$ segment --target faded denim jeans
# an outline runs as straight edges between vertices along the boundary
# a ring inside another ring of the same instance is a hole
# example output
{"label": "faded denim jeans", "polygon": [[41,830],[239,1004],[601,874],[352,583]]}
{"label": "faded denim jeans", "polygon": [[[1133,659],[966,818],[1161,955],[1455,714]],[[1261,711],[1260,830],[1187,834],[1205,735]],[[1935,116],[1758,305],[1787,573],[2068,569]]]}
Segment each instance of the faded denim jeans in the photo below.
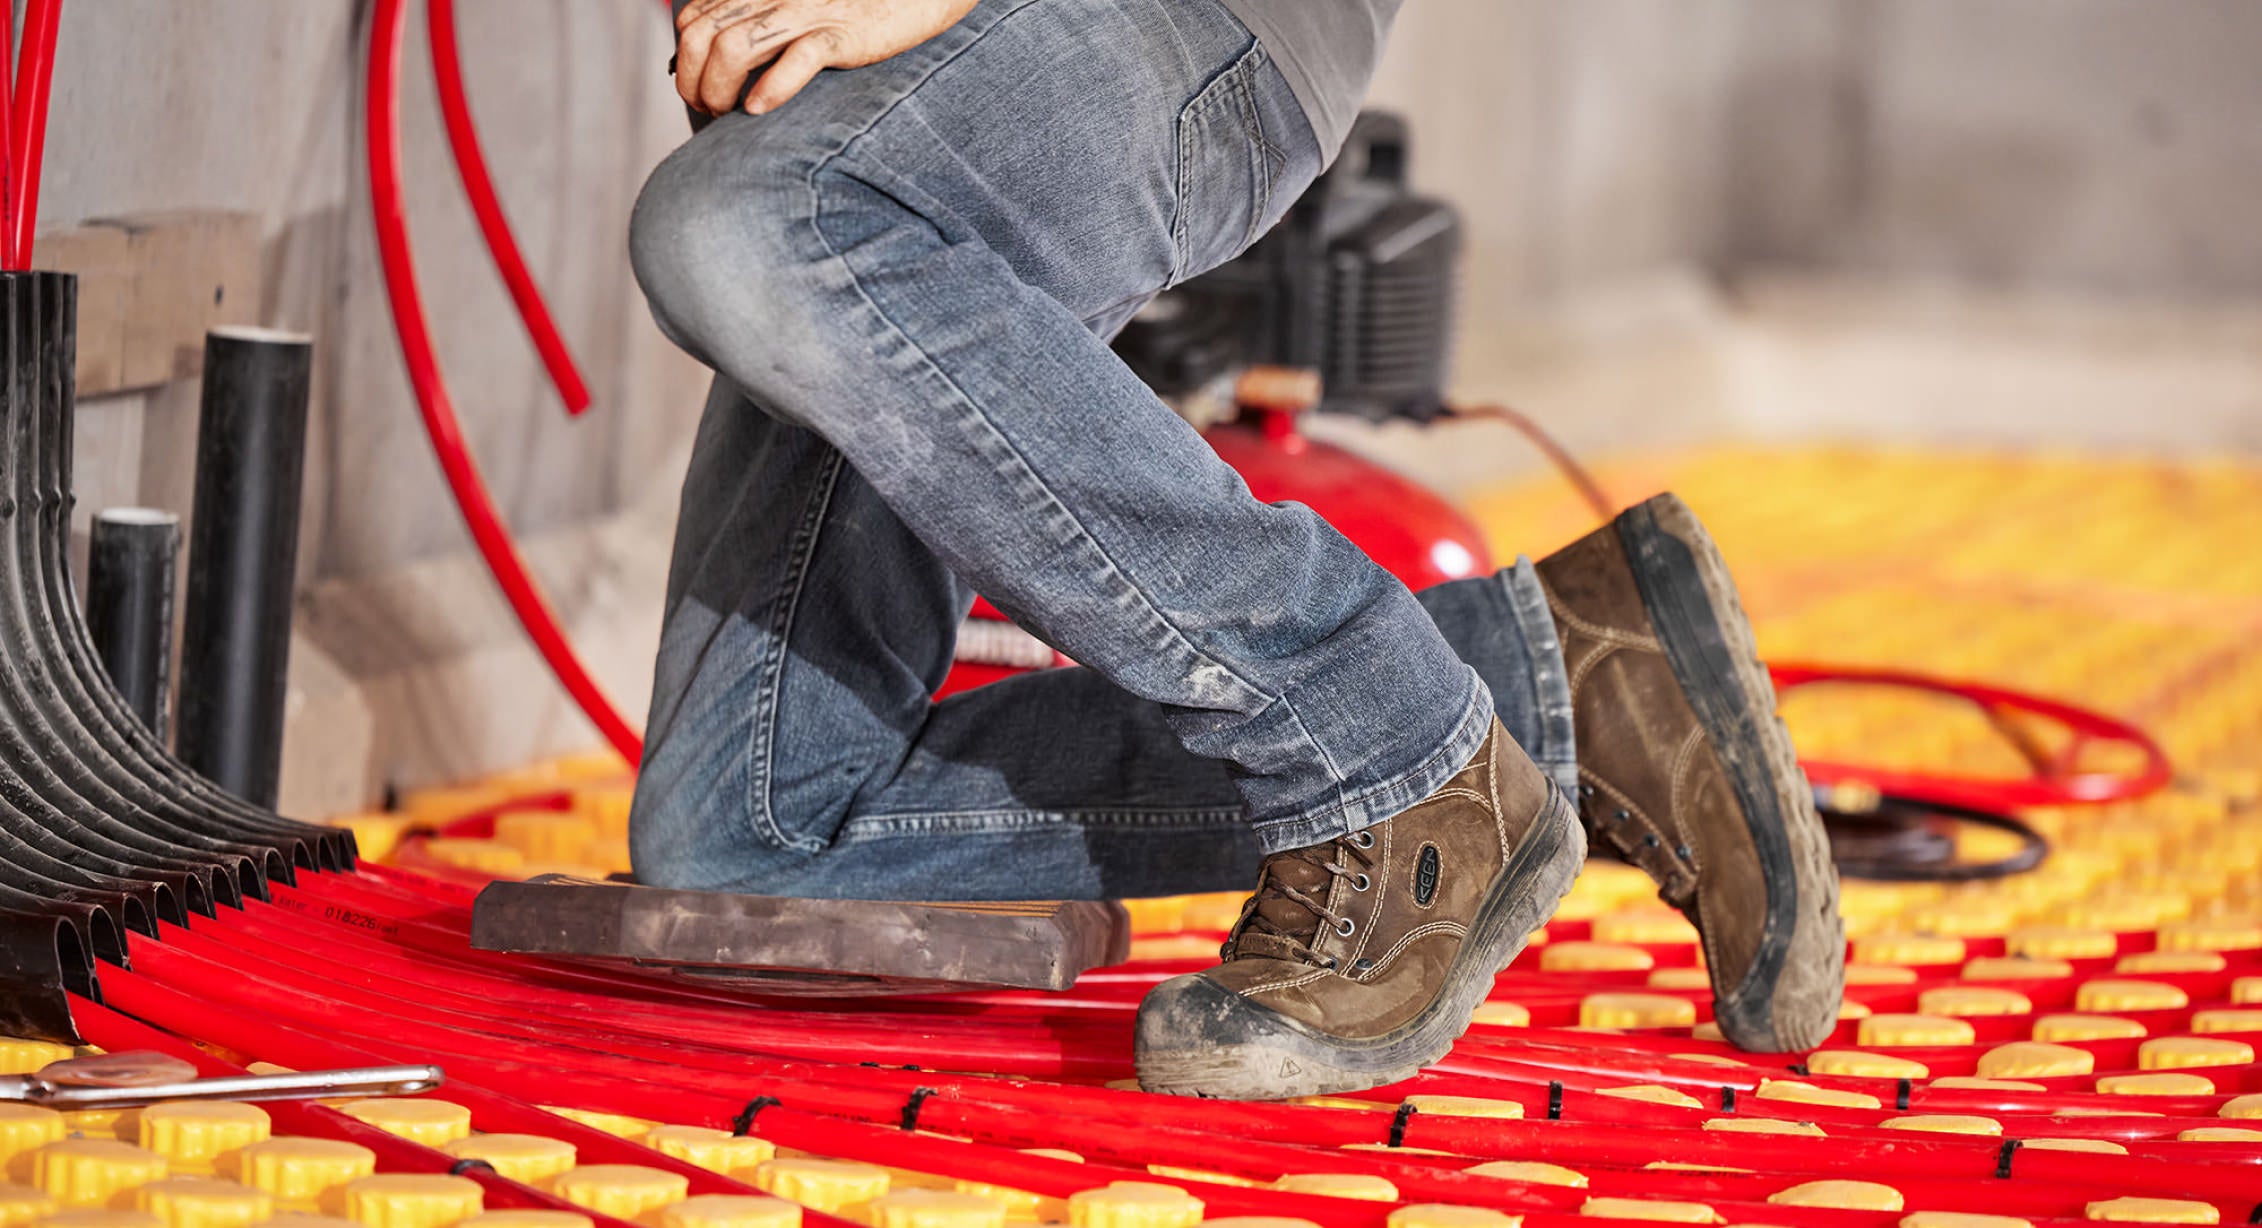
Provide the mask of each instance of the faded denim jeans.
{"label": "faded denim jeans", "polygon": [[[771,115],[718,118],[655,169],[634,211],[631,256],[660,327],[716,373],[684,489],[631,838],[637,877],[652,885],[860,898],[1090,898],[1252,887],[1261,856],[1370,826],[1432,793],[1472,757],[1494,716],[1564,784],[1572,759],[1568,690],[1546,605],[1528,564],[1415,596],[1302,505],[1267,505],[1109,351],[1106,339],[1159,290],[1233,258],[1279,218],[1327,160],[1268,53],[1216,0],[983,0],[963,22],[930,43],[866,69],[826,73]],[[975,592],[1082,666],[1040,672],[933,702]]]}

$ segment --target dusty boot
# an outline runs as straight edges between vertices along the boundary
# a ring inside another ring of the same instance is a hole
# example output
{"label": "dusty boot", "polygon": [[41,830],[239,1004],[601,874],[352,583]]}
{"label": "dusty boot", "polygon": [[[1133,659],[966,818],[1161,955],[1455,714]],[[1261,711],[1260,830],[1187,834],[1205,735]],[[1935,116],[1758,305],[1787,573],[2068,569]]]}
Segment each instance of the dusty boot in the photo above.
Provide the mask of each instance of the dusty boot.
{"label": "dusty boot", "polygon": [[1809,785],[1775,710],[1775,695],[1725,566],[1704,529],[1679,498],[1665,493],[1623,512],[1613,522],[1539,563],[1571,681],[1582,815],[1592,840],[1615,850],[1660,882],[1662,899],[1685,912],[1700,934],[1714,989],[1715,1017],[1727,1038],[1744,1049],[1771,1052],[1804,1050],[1822,1042],[1834,1028],[1843,992],[1844,940],[1835,870]]}
{"label": "dusty boot", "polygon": [[1353,1091],[1396,1082],[1445,1055],[1502,969],[1555,910],[1582,865],[1585,843],[1575,812],[1497,722],[1472,762],[1427,799],[1375,826],[1317,845],[1271,856],[1214,969],[1165,981],[1146,996],[1137,1018],[1136,1063],[1141,1085],[1149,1091],[1231,1098],[1264,1099]]}

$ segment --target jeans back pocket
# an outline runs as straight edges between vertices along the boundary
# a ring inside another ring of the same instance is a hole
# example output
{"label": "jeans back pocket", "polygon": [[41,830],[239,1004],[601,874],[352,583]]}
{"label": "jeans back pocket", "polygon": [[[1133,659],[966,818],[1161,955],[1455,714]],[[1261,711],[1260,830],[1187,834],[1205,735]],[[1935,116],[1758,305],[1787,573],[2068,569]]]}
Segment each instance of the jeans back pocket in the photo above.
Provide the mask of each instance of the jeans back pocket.
{"label": "jeans back pocket", "polygon": [[1269,57],[1254,39],[1233,62],[1210,80],[1181,110],[1176,124],[1177,152],[1176,197],[1173,227],[1174,264],[1168,284],[1174,285],[1221,265],[1246,249],[1258,237],[1286,158],[1267,135],[1258,101],[1258,75],[1270,69]]}

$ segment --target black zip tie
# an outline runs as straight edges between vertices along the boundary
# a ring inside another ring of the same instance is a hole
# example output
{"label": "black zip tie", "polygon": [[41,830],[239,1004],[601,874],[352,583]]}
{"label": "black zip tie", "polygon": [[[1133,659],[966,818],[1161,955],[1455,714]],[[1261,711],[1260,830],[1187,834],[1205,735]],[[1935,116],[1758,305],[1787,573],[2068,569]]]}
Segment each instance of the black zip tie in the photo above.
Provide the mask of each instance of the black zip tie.
{"label": "black zip tie", "polygon": [[758,1096],[748,1102],[733,1121],[733,1135],[739,1137],[751,1135],[755,1119],[762,1110],[780,1105],[782,1101],[770,1096]]}
{"label": "black zip tie", "polygon": [[1417,1111],[1417,1107],[1409,1100],[1401,1103],[1395,1112],[1388,1136],[1388,1147],[1398,1148],[1403,1146],[1405,1134],[1411,1119]]}
{"label": "black zip tie", "polygon": [[1547,1120],[1560,1120],[1563,1097],[1563,1084],[1559,1081],[1551,1081],[1549,1085],[1549,1097],[1547,1115]]}
{"label": "black zip tie", "polygon": [[1898,1080],[1896,1099],[1896,1110],[1905,1111],[1909,1108],[1912,1091],[1912,1080],[1905,1077]]}
{"label": "black zip tie", "polygon": [[467,1158],[458,1161],[448,1169],[448,1173],[453,1176],[461,1176],[467,1172],[476,1169],[482,1169],[492,1173],[498,1172],[491,1163],[483,1159]]}
{"label": "black zip tie", "polygon": [[1737,1093],[1735,1088],[1730,1086],[1721,1086],[1720,1091],[1720,1103],[1721,1111],[1725,1113],[1735,1113],[1737,1104]]}
{"label": "black zip tie", "polygon": [[916,1064],[906,1064],[901,1067],[902,1071],[913,1072],[922,1072],[923,1068]]}
{"label": "black zip tie", "polygon": [[1810,1071],[1805,1063],[1797,1063],[1789,1066],[1790,1072],[1801,1077],[1810,1077]]}
{"label": "black zip tie", "polygon": [[870,1060],[858,1062],[859,1067],[878,1069],[882,1069],[882,1063]]}
{"label": "black zip tie", "polygon": [[2262,1203],[2258,1203],[2250,1214],[2247,1222],[2251,1225],[2262,1224]]}
{"label": "black zip tie", "polygon": [[915,1089],[909,1097],[903,1110],[900,1125],[904,1131],[916,1130],[917,1121],[925,1100],[938,1094],[937,1089],[923,1086]]}
{"label": "black zip tie", "polygon": [[2017,1139],[2004,1139],[1998,1155],[1998,1163],[1995,1175],[1997,1179],[2009,1179],[2012,1175],[2013,1157],[2023,1144]]}

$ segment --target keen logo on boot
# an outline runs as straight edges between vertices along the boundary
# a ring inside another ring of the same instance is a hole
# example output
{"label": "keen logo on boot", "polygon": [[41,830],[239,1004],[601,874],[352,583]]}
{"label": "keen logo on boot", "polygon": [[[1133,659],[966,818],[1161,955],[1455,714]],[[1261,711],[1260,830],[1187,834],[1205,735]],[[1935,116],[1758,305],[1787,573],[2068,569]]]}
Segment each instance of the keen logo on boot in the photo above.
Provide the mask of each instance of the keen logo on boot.
{"label": "keen logo on boot", "polygon": [[1435,845],[1423,847],[1416,871],[1414,885],[1415,903],[1425,907],[1430,904],[1435,893],[1439,874],[1439,856]]}
{"label": "keen logo on boot", "polygon": [[1356,1091],[1396,1082],[1445,1055],[1502,969],[1552,913],[1583,863],[1585,841],[1570,805],[1495,720],[1473,759],[1427,798],[1379,823],[1309,847],[1279,851],[1266,858],[1256,893],[1229,937],[1219,966],[1164,982],[1147,995],[1137,1015],[1136,1064],[1142,1088],[1175,1094],[1266,1099]]}

